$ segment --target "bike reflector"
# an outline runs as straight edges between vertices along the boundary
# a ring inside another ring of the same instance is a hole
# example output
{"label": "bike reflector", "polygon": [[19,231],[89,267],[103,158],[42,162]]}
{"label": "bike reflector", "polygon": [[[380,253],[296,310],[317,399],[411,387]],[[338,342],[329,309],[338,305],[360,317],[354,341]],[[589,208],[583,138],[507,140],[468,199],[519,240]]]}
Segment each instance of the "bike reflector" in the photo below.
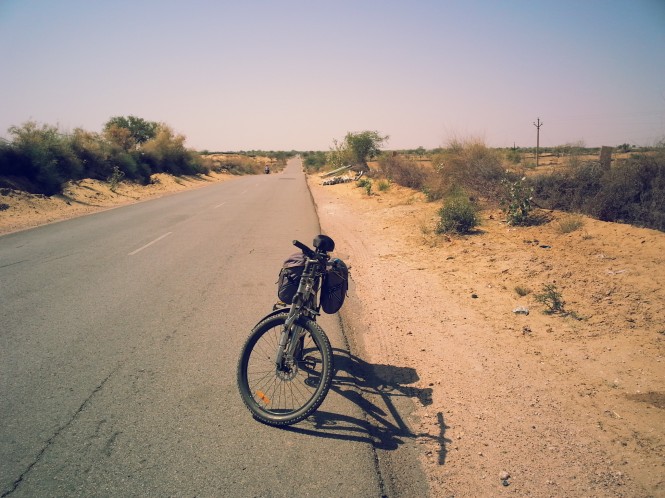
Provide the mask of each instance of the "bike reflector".
{"label": "bike reflector", "polygon": [[256,393],[257,397],[267,405],[270,404],[270,399],[261,391],[256,391]]}

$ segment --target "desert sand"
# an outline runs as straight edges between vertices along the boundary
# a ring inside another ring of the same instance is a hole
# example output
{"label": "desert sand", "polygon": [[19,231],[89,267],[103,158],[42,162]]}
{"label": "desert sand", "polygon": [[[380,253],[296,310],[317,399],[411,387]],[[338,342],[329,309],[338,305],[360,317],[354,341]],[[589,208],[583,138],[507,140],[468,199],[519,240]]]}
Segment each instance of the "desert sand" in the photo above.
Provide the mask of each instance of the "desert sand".
{"label": "desert sand", "polygon": [[[429,477],[432,496],[631,497],[665,496],[665,233],[578,217],[583,226],[566,234],[560,228],[571,216],[560,212],[539,212],[548,221],[536,227],[511,227],[505,223],[502,211],[483,211],[483,225],[471,236],[450,237],[434,233],[440,203],[427,203],[422,194],[397,186],[370,196],[352,183],[322,187],[319,178],[309,177],[323,230],[335,239],[342,258],[349,262],[355,291],[363,306],[361,333],[354,338],[367,362],[415,369],[419,380],[412,384],[416,408],[411,417],[411,430],[419,440],[422,462]],[[534,296],[543,293],[544,284],[555,285],[564,300],[564,313],[548,314]]]}

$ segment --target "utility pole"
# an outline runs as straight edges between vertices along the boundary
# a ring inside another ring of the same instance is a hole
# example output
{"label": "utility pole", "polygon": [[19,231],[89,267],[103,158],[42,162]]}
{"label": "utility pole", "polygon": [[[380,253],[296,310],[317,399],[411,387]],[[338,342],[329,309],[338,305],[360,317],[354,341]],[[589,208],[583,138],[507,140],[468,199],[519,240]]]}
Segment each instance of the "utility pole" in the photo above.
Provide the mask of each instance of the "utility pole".
{"label": "utility pole", "polygon": [[538,167],[539,161],[539,135],[540,127],[544,124],[540,121],[540,117],[536,120],[538,121],[533,123],[534,125],[537,129],[537,137],[536,158],[536,167]]}

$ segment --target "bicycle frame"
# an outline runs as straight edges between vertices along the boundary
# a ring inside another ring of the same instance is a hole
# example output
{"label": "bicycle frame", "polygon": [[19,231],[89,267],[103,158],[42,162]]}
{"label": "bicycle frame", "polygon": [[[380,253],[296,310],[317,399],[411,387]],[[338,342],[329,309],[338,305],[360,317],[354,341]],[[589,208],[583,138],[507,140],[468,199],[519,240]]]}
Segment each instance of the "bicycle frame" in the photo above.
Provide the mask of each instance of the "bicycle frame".
{"label": "bicycle frame", "polygon": [[300,280],[298,289],[294,297],[293,303],[289,311],[280,339],[275,363],[278,371],[288,371],[290,365],[293,361],[299,340],[304,333],[303,329],[296,326],[298,319],[305,317],[315,320],[319,314],[319,305],[317,299],[325,266],[326,254],[317,254],[315,258],[307,257],[304,270]]}

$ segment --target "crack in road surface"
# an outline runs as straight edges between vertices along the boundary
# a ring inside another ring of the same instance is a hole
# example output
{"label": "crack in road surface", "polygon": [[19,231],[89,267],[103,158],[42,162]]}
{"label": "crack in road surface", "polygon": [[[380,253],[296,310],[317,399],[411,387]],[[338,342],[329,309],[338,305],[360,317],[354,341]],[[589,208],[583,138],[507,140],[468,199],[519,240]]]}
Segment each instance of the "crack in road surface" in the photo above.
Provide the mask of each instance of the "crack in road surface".
{"label": "crack in road surface", "polygon": [[14,482],[12,488],[3,492],[0,498],[4,498],[15,492],[26,477],[41,460],[46,452],[53,444],[60,434],[68,428],[78,417],[90,402],[95,395],[101,390],[109,379],[117,372],[121,365],[119,363],[109,374],[91,393],[83,402],[68,421],[56,430],[54,434],[47,440],[43,448],[37,454],[35,458],[26,468]]}

